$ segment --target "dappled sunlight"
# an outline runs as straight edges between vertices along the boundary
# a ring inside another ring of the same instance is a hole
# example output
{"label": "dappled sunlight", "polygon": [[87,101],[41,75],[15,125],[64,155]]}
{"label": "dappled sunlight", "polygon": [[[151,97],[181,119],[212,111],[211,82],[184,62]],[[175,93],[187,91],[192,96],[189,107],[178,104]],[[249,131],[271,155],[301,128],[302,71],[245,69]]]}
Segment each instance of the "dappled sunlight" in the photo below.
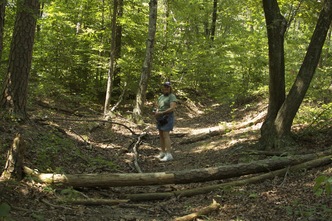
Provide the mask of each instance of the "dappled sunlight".
{"label": "dappled sunlight", "polygon": [[[157,179],[159,174],[168,174],[173,171],[184,172],[192,171],[196,176],[200,171],[212,175],[218,173],[218,168],[226,168],[227,172],[232,168],[249,165],[253,162],[268,158],[269,156],[252,154],[252,149],[257,142],[260,135],[260,130],[265,113],[261,103],[257,109],[244,107],[230,109],[228,105],[218,104],[208,106],[191,108],[187,113],[186,107],[180,106],[178,110],[175,127],[171,134],[173,160],[166,162],[161,162],[158,157],[160,150],[160,143],[159,136],[154,124],[154,119],[147,115],[144,121],[136,124],[120,115],[113,118],[114,123],[99,124],[99,121],[93,122],[72,116],[72,121],[66,118],[44,122],[43,128],[28,135],[33,135],[31,140],[36,147],[27,157],[27,166],[42,172],[50,172],[40,177],[44,179],[65,178],[73,174],[93,174],[102,176],[112,174],[132,174],[139,175],[150,174]],[[318,173],[311,177],[307,176],[307,170],[303,175],[290,173],[261,183],[218,189],[217,197],[219,202],[222,206],[218,215],[222,214],[223,220],[258,220],[263,217],[267,220],[272,220],[276,217],[285,217],[285,208],[289,208],[295,205],[293,213],[297,213],[296,206],[303,205],[310,209],[306,202],[319,202],[319,199],[314,197],[313,188]],[[232,182],[241,181],[251,176],[251,174],[243,176],[217,179],[212,181],[183,184],[171,184],[157,186],[131,187],[117,188],[113,187],[105,192],[115,198],[125,194],[162,194],[182,190],[191,190]],[[209,201],[216,196],[213,191],[209,193],[191,197],[174,197],[174,205],[178,206],[183,202],[191,201],[190,206],[197,202],[197,209],[202,201]],[[101,189],[96,189],[91,195],[101,196]],[[21,196],[30,196],[28,192],[22,191]],[[325,169],[324,174],[331,174],[331,169]],[[138,139],[142,134],[146,135],[139,141]],[[88,180],[95,179],[88,175]],[[243,169],[234,169],[239,172]],[[169,204],[168,199],[164,202]],[[301,198],[305,195],[305,199]]]}
{"label": "dappled sunlight", "polygon": [[257,140],[259,135],[259,131],[257,130],[253,130],[246,128],[241,130],[235,131],[231,131],[228,133],[224,134],[220,134],[220,136],[218,136],[209,140],[202,141],[198,146],[192,148],[191,151],[193,153],[200,153],[206,151],[210,151],[212,150],[217,151],[222,150],[246,143],[249,141],[255,141]]}

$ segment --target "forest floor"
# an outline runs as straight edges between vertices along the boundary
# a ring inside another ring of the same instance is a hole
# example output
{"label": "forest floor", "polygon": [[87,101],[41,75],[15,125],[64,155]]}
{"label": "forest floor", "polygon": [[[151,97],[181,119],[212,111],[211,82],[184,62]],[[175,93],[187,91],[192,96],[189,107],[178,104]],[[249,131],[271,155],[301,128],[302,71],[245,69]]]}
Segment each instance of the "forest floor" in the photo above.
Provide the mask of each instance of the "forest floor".
{"label": "forest floor", "polygon": [[[159,152],[159,140],[152,116],[146,115],[142,125],[133,123],[127,116],[131,115],[124,108],[112,116],[112,121],[120,124],[104,123],[95,119],[101,119],[99,107],[93,105],[83,106],[77,103],[58,102],[46,100],[34,102],[29,112],[32,121],[24,124],[4,122],[0,127],[0,168],[4,168],[6,153],[16,134],[20,133],[26,147],[25,165],[40,172],[73,174],[94,173],[137,173],[133,160],[132,148],[140,134],[147,133],[138,149],[138,164],[143,172],[177,171],[252,162],[273,157],[262,154],[250,154],[249,150],[254,150],[259,137],[262,120],[249,123],[266,110],[266,103],[258,100],[245,104],[230,107],[226,104],[200,103],[187,100],[180,102],[176,111],[176,125],[171,135],[174,161],[161,162],[155,157]],[[315,179],[321,175],[332,176],[332,167],[326,166],[294,173],[290,172],[281,177],[277,177],[258,183],[215,190],[208,193],[189,197],[175,197],[164,200],[122,203],[118,205],[75,205],[68,203],[58,203],[57,198],[80,198],[119,199],[123,194],[165,192],[206,186],[240,178],[207,182],[176,185],[175,184],[152,186],[96,188],[83,188],[75,189],[58,185],[47,185],[39,183],[28,177],[21,181],[0,181],[0,220],[26,220],[58,220],[69,221],[85,220],[89,221],[116,220],[130,221],[139,220],[171,220],[198,211],[211,204],[213,200],[220,204],[220,209],[195,220],[253,221],[274,220],[292,221],[296,220],[321,221],[332,220],[332,197],[325,194],[317,197],[314,192]],[[331,127],[328,131],[302,134],[297,147],[287,147],[277,152],[301,154],[319,152],[331,147],[332,143]],[[222,130],[219,136],[212,136],[203,140],[190,142],[190,139],[217,130]],[[4,210],[9,205],[9,214]],[[150,105],[145,111],[151,110]],[[136,135],[131,134],[130,128]]]}

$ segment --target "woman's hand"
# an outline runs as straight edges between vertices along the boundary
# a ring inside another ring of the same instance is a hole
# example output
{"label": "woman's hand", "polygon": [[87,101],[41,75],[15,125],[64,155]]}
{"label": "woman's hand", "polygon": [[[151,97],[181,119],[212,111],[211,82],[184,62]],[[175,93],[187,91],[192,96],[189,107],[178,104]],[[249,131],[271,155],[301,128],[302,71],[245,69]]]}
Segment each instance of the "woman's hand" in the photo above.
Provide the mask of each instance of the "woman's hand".
{"label": "woman's hand", "polygon": [[157,111],[155,112],[154,113],[154,114],[156,118],[163,115],[165,113]]}
{"label": "woman's hand", "polygon": [[159,112],[158,108],[155,113],[154,111],[155,114],[155,117],[157,117],[170,113],[174,111],[176,107],[176,102],[171,102],[170,106],[171,107],[167,109],[167,110]]}

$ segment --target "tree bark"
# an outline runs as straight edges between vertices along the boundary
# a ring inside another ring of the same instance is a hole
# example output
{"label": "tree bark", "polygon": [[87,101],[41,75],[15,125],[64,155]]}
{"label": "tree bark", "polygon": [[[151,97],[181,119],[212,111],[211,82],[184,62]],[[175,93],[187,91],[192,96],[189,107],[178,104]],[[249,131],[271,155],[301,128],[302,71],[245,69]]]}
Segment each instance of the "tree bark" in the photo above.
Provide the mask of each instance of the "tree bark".
{"label": "tree bark", "polygon": [[33,46],[34,42],[36,23],[39,12],[39,0],[19,0],[17,3],[17,9],[15,22],[11,46],[9,58],[9,65],[4,87],[0,101],[0,107],[5,109],[16,118],[20,118],[24,120],[27,118],[26,106],[28,90],[28,82],[32,61]]}
{"label": "tree bark", "polygon": [[281,15],[277,0],[263,0],[263,6],[265,15],[267,31],[268,38],[269,52],[269,101],[268,112],[265,120],[262,126],[261,131],[262,137],[262,141],[264,145],[271,146],[274,139],[273,138],[275,135],[274,121],[277,115],[279,109],[283,103],[285,99],[285,72],[284,49],[284,36],[287,25],[285,18]]}
{"label": "tree bark", "polygon": [[148,37],[146,45],[146,53],[144,63],[143,62],[142,72],[136,96],[136,100],[135,105],[133,112],[134,116],[136,119],[142,115],[142,109],[146,99],[146,94],[148,83],[151,73],[152,60],[153,56],[153,52],[155,40],[156,29],[157,13],[157,0],[150,0],[149,5],[149,24]]}
{"label": "tree bark", "polygon": [[217,16],[218,4],[218,0],[214,0],[213,3],[213,11],[212,16],[211,31],[210,37],[212,41],[214,40],[215,36],[216,26]]}
{"label": "tree bark", "polygon": [[305,162],[321,156],[332,154],[332,149],[325,152],[304,155],[281,157],[275,157],[270,159],[262,160],[250,163],[242,163],[234,165],[227,165],[223,166],[199,169],[195,169],[182,171],[147,173],[122,173],[100,174],[66,174],[35,173],[31,168],[24,167],[24,172],[29,175],[37,178],[40,182],[52,184],[61,184],[76,187],[105,187],[128,186],[162,185],[167,184],[181,184],[203,182],[223,179],[241,176],[251,174],[271,171]]}

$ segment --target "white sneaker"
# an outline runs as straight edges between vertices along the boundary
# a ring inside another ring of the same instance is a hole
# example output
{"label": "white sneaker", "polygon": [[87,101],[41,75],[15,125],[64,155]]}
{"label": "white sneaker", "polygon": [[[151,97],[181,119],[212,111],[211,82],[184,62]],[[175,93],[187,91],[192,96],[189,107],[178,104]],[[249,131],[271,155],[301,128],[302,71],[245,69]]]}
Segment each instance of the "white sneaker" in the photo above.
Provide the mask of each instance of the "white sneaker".
{"label": "white sneaker", "polygon": [[173,157],[171,153],[166,153],[164,157],[159,160],[162,161],[164,161],[162,162],[173,160]]}
{"label": "white sneaker", "polygon": [[165,157],[166,153],[164,152],[160,152],[158,156],[156,157],[160,159],[161,159]]}

